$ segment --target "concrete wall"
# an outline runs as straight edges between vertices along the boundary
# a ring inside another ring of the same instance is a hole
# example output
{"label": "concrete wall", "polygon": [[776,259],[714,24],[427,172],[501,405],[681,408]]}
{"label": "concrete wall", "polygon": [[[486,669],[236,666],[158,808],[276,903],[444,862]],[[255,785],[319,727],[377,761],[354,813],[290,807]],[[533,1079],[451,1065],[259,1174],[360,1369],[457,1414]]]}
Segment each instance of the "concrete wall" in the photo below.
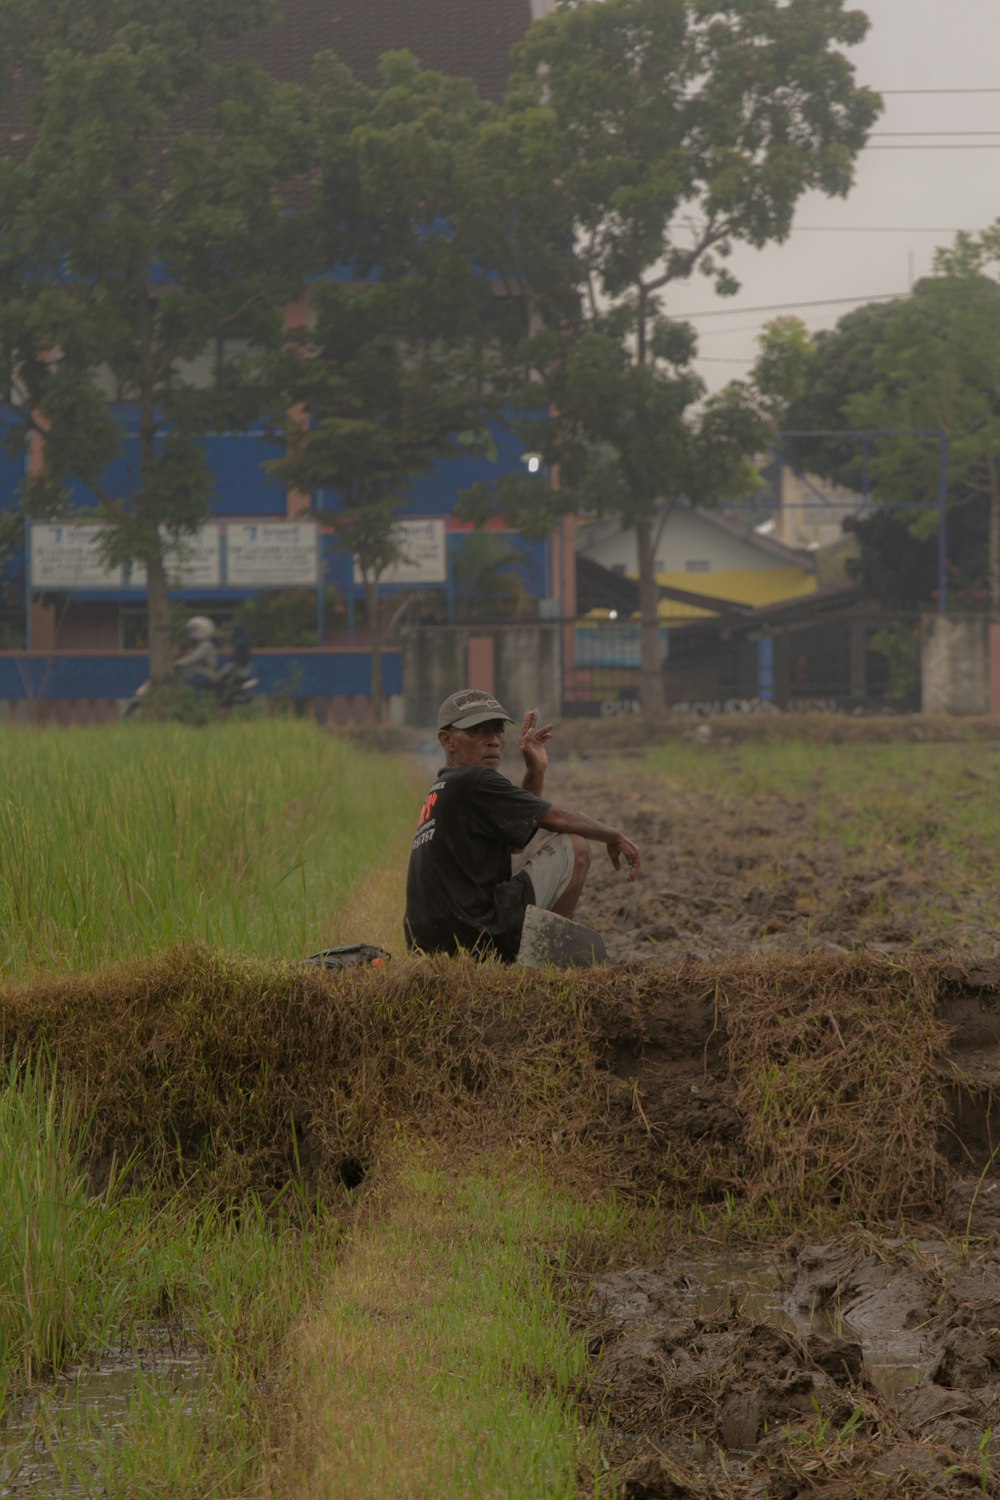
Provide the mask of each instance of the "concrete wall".
{"label": "concrete wall", "polygon": [[529,708],[538,708],[544,720],[561,714],[561,626],[530,623],[519,625],[418,627],[402,633],[402,671],[405,724],[435,727],[438,703],[460,687],[471,686],[494,692],[516,720]]}
{"label": "concrete wall", "polygon": [[922,621],[921,648],[922,707],[925,714],[979,715],[991,712],[990,685],[989,619],[983,615],[928,615]]}

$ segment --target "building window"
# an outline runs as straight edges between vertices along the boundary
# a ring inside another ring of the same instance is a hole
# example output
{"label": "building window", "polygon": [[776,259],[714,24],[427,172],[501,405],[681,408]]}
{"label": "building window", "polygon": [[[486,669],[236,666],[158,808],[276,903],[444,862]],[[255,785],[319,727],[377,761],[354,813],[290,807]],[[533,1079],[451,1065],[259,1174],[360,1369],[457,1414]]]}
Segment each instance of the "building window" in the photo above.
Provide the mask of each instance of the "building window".
{"label": "building window", "polygon": [[684,568],[685,573],[706,573],[711,571],[711,565],[709,560],[701,559],[689,559],[685,561]]}

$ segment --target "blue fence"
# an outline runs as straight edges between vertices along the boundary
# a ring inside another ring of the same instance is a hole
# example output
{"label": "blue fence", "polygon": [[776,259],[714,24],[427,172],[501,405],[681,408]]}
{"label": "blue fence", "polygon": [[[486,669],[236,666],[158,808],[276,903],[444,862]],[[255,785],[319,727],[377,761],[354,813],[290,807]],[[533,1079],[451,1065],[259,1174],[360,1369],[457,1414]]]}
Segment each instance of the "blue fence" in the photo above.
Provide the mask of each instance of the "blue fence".
{"label": "blue fence", "polygon": [[[128,699],[148,676],[148,658],[145,652],[75,653],[13,652],[0,654],[0,701]],[[368,697],[371,693],[371,652],[364,650],[303,649],[255,652],[253,661],[262,694],[312,699],[344,697]],[[401,654],[395,650],[382,652],[383,692],[388,697],[402,692]]]}

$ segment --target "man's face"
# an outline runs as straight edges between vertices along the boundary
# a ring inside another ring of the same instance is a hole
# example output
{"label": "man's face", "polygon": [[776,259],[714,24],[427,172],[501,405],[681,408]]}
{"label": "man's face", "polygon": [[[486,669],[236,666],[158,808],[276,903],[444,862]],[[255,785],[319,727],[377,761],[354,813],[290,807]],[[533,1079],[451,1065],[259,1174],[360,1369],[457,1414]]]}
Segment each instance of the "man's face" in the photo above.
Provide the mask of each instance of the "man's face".
{"label": "man's face", "polygon": [[506,720],[496,719],[465,729],[450,727],[440,730],[438,736],[445,753],[447,766],[483,766],[497,770],[503,751]]}

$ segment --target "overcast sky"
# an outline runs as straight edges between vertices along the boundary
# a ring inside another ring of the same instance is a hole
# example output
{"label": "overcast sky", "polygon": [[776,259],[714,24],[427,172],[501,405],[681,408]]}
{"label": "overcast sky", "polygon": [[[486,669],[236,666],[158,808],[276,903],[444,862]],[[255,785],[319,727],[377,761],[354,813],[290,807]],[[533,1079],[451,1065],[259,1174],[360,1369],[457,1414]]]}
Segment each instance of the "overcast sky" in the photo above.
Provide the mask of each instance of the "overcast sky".
{"label": "overcast sky", "polygon": [[[748,372],[762,325],[781,311],[800,316],[812,331],[833,326],[839,316],[878,294],[904,294],[911,282],[929,271],[936,245],[951,243],[953,229],[983,229],[1000,216],[1000,0],[858,0],[872,24],[865,42],[850,52],[860,82],[882,93],[885,107],[856,166],[856,184],[845,200],[812,193],[801,200],[789,240],[759,252],[737,247],[730,264],[742,287],[736,298],[717,299],[710,282],[699,275],[671,290],[667,311],[691,319],[699,334],[698,368],[711,389]],[[805,306],[830,299],[854,299],[853,304]],[[797,304],[767,310],[773,304]]]}

